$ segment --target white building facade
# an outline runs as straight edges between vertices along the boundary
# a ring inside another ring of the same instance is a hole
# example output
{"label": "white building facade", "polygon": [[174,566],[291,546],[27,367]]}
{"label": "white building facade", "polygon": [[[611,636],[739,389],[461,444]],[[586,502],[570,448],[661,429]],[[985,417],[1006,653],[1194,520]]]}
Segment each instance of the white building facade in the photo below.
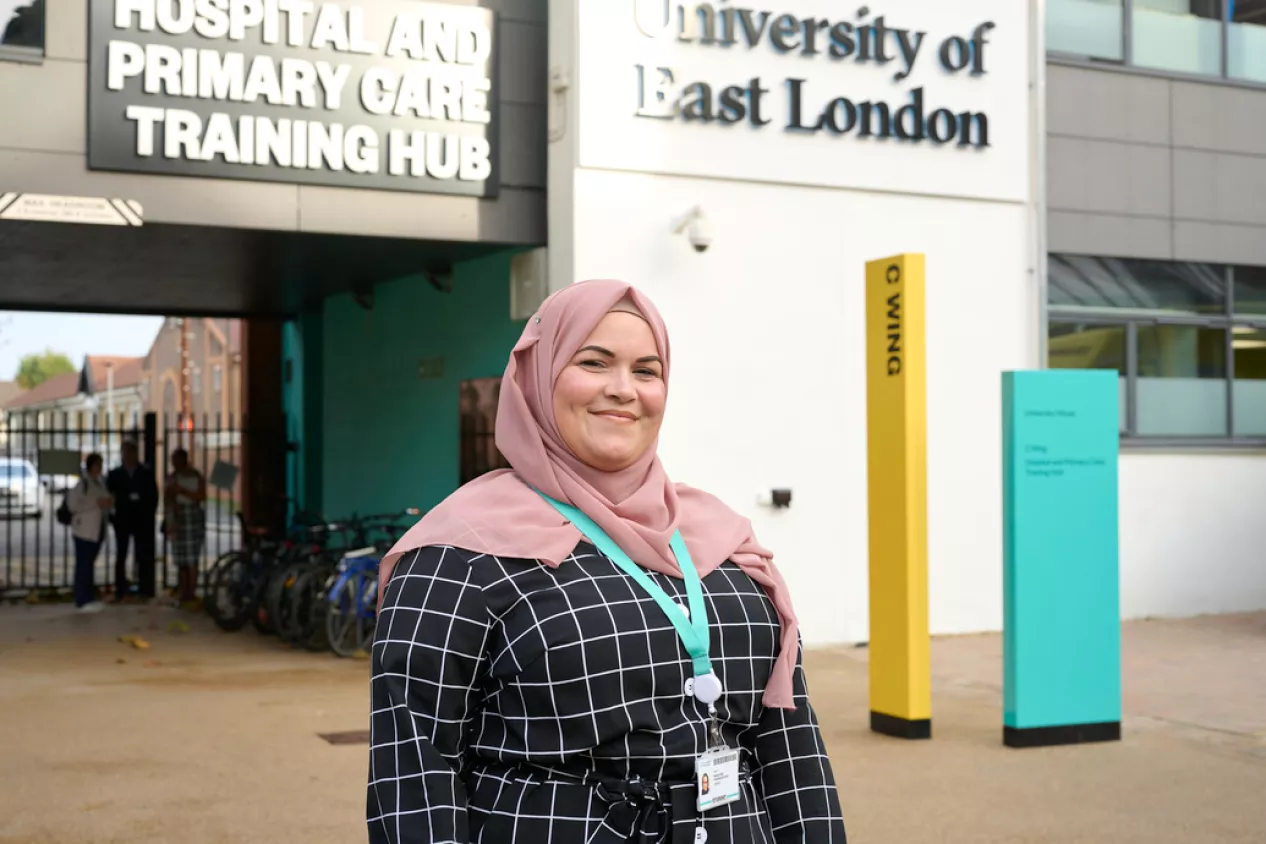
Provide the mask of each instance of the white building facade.
{"label": "white building facade", "polygon": [[[1000,629],[1002,621],[1001,372],[1044,366],[1048,354],[1044,4],[1027,0],[903,0],[846,6],[821,0],[774,0],[678,4],[655,0],[553,0],[550,4],[550,288],[593,277],[625,278],[646,290],[662,310],[672,334],[675,372],[660,453],[673,478],[711,490],[751,518],[792,586],[808,644],[860,641],[868,638],[864,270],[867,261],[907,252],[926,254],[929,595],[933,634]],[[1212,582],[1198,547],[1233,553],[1266,539],[1264,528],[1240,521],[1232,538],[1217,517],[1168,513],[1169,487],[1191,476],[1207,498],[1226,500],[1263,487],[1257,458],[1124,451],[1121,461],[1122,608],[1126,617],[1266,607],[1263,568],[1222,564]],[[774,487],[792,489],[792,506],[775,510],[757,502]],[[674,235],[673,223],[698,208],[699,224]]]}

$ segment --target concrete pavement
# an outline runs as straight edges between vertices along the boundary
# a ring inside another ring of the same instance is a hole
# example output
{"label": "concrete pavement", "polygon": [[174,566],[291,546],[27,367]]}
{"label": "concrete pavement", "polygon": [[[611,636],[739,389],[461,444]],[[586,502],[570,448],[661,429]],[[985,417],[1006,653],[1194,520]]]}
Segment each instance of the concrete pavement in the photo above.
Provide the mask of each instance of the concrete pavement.
{"label": "concrete pavement", "polygon": [[[157,607],[114,607],[97,616],[75,616],[63,607],[0,606],[0,843],[22,844],[187,842],[191,844],[364,841],[365,745],[330,746],[316,734],[366,728],[367,663],[292,651],[252,632],[220,633],[203,617]],[[1071,842],[1264,842],[1266,829],[1266,614],[1133,623],[1124,626],[1125,736],[1121,743],[1027,750],[1001,746],[1001,647],[999,636],[954,637],[934,642],[934,740],[907,743],[868,733],[865,649],[841,648],[812,652],[807,659],[811,691],[829,745],[852,844]],[[117,641],[121,634],[146,636],[152,647],[140,651]],[[168,632],[174,620],[185,620],[192,632]]]}

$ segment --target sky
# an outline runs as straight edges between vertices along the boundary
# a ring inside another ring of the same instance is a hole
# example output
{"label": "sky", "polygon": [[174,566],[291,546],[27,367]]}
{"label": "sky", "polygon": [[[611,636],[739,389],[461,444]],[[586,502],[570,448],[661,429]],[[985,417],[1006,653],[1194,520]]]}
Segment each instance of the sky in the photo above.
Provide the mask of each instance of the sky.
{"label": "sky", "polygon": [[47,348],[66,354],[78,369],[85,354],[131,356],[140,357],[147,353],[163,321],[163,317],[0,311],[0,380],[11,380],[15,377],[20,359],[26,354],[43,352]]}

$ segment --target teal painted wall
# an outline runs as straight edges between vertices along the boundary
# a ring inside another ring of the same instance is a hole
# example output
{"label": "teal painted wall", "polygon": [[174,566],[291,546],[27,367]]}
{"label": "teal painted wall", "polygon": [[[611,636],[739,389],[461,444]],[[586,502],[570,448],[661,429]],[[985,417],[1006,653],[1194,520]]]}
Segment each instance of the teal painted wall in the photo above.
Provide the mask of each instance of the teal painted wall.
{"label": "teal painted wall", "polygon": [[[511,250],[454,265],[451,293],[438,292],[423,277],[408,277],[375,287],[372,311],[363,309],[348,295],[327,299],[322,324],[322,506],[328,517],[433,507],[456,488],[459,480],[458,384],[465,378],[499,376],[525,323],[510,319],[509,279]],[[443,357],[443,377],[423,379],[418,372],[421,360]]]}
{"label": "teal painted wall", "polygon": [[322,505],[323,447],[323,313],[304,315],[285,324],[283,332],[283,408],[287,418],[288,437],[298,448],[287,456],[287,494],[304,508],[320,510]]}

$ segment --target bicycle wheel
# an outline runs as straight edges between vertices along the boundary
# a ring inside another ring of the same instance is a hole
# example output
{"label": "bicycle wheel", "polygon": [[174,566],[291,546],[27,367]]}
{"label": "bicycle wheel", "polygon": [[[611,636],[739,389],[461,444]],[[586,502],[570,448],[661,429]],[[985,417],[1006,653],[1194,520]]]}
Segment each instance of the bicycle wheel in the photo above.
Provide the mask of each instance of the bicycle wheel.
{"label": "bicycle wheel", "polygon": [[226,631],[239,631],[250,619],[255,607],[255,576],[249,555],[243,551],[234,551],[222,556],[217,562],[209,578],[210,590],[206,604],[207,611],[217,626]]}
{"label": "bicycle wheel", "polygon": [[285,642],[298,645],[301,641],[306,607],[302,604],[302,597],[296,589],[302,579],[312,568],[314,563],[310,561],[304,561],[293,564],[276,582],[271,604],[272,612],[279,637]]}
{"label": "bicycle wheel", "polygon": [[329,608],[328,595],[336,575],[335,565],[326,562],[305,575],[307,579],[303,586],[301,627],[302,626],[301,644],[309,651],[320,652],[330,649],[326,619]]}
{"label": "bicycle wheel", "polygon": [[327,598],[326,617],[327,637],[332,651],[340,657],[351,657],[360,651],[368,651],[372,644],[376,620],[376,582],[362,573],[346,579],[336,594]]}

